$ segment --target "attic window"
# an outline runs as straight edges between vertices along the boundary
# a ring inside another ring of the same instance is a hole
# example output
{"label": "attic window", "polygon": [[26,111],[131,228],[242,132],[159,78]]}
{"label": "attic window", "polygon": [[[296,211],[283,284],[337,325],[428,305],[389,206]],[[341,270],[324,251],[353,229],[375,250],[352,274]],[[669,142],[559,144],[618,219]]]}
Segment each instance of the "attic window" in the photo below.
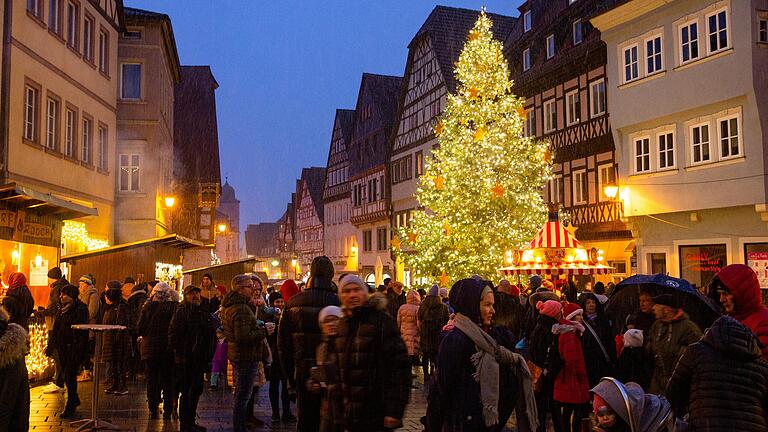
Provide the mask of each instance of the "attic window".
{"label": "attic window", "polygon": [[136,29],[128,29],[130,30],[126,30],[123,34],[123,38],[126,39],[138,40],[141,39],[142,35],[141,31]]}

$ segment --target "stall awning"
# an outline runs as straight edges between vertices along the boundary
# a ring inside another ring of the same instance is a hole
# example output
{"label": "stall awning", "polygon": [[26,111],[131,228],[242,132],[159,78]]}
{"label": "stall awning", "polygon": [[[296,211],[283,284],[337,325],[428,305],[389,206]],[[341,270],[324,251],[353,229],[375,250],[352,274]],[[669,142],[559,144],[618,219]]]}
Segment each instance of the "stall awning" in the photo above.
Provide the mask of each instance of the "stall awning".
{"label": "stall awning", "polygon": [[563,225],[558,222],[547,222],[528,245],[528,249],[547,248],[583,248],[583,246],[571,233],[567,231]]}
{"label": "stall awning", "polygon": [[61,257],[61,262],[66,262],[70,260],[110,253],[118,250],[137,247],[142,247],[149,246],[153,244],[161,244],[180,249],[186,249],[196,247],[203,247],[204,243],[175,234],[170,234],[166,236],[133,242],[121,244],[110,247]]}
{"label": "stall awning", "polygon": [[88,207],[56,197],[50,194],[34,190],[26,186],[18,185],[14,183],[0,185],[0,200],[16,208],[26,210],[33,210],[42,214],[51,214],[63,220],[69,219],[73,219],[86,216],[98,216],[98,211],[94,208]]}
{"label": "stall awning", "polygon": [[542,263],[540,264],[525,266],[512,266],[501,268],[499,271],[504,275],[547,275],[551,274],[570,275],[584,275],[607,274],[613,273],[614,269],[611,267],[599,264],[595,265],[588,265],[561,263],[557,264]]}

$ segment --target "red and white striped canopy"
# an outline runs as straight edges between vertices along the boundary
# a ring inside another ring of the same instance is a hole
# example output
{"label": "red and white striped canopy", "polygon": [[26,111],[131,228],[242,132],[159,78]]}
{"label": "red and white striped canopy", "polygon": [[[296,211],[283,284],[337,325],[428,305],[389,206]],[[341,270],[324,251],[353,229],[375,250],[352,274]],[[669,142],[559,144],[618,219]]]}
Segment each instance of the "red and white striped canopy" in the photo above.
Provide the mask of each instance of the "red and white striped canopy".
{"label": "red and white striped canopy", "polygon": [[564,263],[560,264],[539,263],[535,264],[519,266],[511,266],[498,269],[504,275],[548,275],[552,274],[567,275],[584,275],[607,274],[613,273],[614,268],[600,264],[595,265],[573,264],[568,264]]}
{"label": "red and white striped canopy", "polygon": [[527,247],[527,249],[548,248],[584,248],[584,246],[569,232],[558,222],[547,222],[533,239]]}

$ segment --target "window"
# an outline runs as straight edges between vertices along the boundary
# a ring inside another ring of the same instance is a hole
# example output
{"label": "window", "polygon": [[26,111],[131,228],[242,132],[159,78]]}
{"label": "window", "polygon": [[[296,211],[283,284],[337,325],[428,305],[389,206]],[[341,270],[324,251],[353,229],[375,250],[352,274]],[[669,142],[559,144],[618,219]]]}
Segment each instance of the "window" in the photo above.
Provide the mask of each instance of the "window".
{"label": "window", "polygon": [[82,148],[81,161],[90,164],[92,161],[92,120],[87,118],[83,118],[82,125]]}
{"label": "window", "polygon": [[126,30],[123,34],[123,38],[125,39],[140,40],[142,36],[142,34],[140,30],[136,29],[128,29],[130,30]]}
{"label": "window", "polygon": [[108,164],[109,160],[108,155],[108,132],[106,127],[102,125],[99,125],[98,130],[98,141],[99,153],[98,168],[104,170],[108,170]]}
{"label": "window", "polygon": [[61,34],[61,0],[49,0],[48,4],[49,6],[48,23],[48,27],[50,31],[57,34]]}
{"label": "window", "polygon": [[37,141],[38,127],[39,101],[39,89],[38,89],[26,84],[25,88],[24,111],[24,121],[23,138],[29,141]]}
{"label": "window", "polygon": [[120,170],[119,187],[121,192],[138,192],[140,184],[139,182],[140,172],[140,156],[137,154],[121,154],[119,159],[120,161]]}
{"label": "window", "polygon": [[529,10],[524,13],[523,17],[524,25],[524,32],[527,32],[531,30],[532,26],[532,20],[531,11]]}
{"label": "window", "polygon": [[759,42],[764,43],[768,43],[768,19],[760,19],[759,21],[758,40]]}
{"label": "window", "polygon": [[550,59],[554,57],[555,53],[555,40],[554,35],[549,35],[546,40],[546,53],[547,59]]}
{"label": "window", "polygon": [[605,80],[601,79],[590,84],[590,96],[591,94],[590,106],[591,116],[594,117],[604,114],[606,111],[606,95]]}
{"label": "window", "polygon": [[727,118],[719,119],[719,134],[721,154],[721,158],[729,158],[741,155],[740,154],[739,121],[738,116],[732,116]]}
{"label": "window", "polygon": [[67,1],[67,45],[72,48],[75,49],[79,48],[78,44],[79,28],[79,6],[71,1]]}
{"label": "window", "polygon": [[681,63],[685,63],[699,58],[699,45],[698,26],[698,22],[691,22],[680,27],[681,60]]}
{"label": "window", "polygon": [[416,176],[418,177],[424,174],[424,161],[423,152],[419,151],[415,153],[415,164]]}
{"label": "window", "polygon": [[557,100],[554,99],[544,102],[544,132],[547,133],[554,131],[557,127],[557,118],[556,101]]}
{"label": "window", "polygon": [[666,263],[666,253],[652,253],[647,255],[648,266],[652,274],[667,274]]}
{"label": "window", "polygon": [[73,158],[75,157],[76,139],[77,134],[76,130],[77,120],[77,114],[73,109],[67,108],[65,118],[65,137],[64,154],[69,157]]}
{"label": "window", "polygon": [[573,174],[573,188],[574,204],[586,204],[588,201],[588,181],[587,172],[582,170],[583,171],[575,171]]}
{"label": "window", "polygon": [[635,155],[635,173],[641,173],[646,172],[650,170],[650,139],[646,137],[642,138],[635,139],[634,145]]}
{"label": "window", "polygon": [[605,195],[605,187],[608,185],[617,185],[616,180],[616,172],[615,165],[611,164],[608,164],[599,166],[599,191],[601,200],[606,200],[611,199]]}
{"label": "window", "polygon": [[41,0],[27,0],[26,4],[27,10],[30,13],[34,15],[39,18],[40,18],[42,11],[42,7]]}
{"label": "window", "polygon": [[45,146],[50,149],[58,149],[58,142],[59,122],[60,102],[54,98],[48,97],[47,99],[46,122],[46,135]]}
{"label": "window", "polygon": [[370,230],[367,230],[363,231],[363,250],[364,252],[368,252],[372,251],[372,231]]}
{"label": "window", "polygon": [[727,265],[727,248],[726,244],[710,244],[708,245],[689,245],[679,246],[679,257],[680,277],[688,281],[696,288],[702,287],[709,283],[718,271]]}
{"label": "window", "polygon": [[377,228],[377,250],[382,251],[387,250],[388,241],[387,234],[387,228],[385,227],[380,227],[382,228]]}
{"label": "window", "polygon": [[567,106],[566,115],[566,121],[569,126],[579,122],[580,118],[580,103],[579,92],[580,91],[576,90],[566,94],[566,102]]}
{"label": "window", "polygon": [[701,124],[691,127],[692,164],[702,163],[710,161],[710,140],[709,123]]}
{"label": "window", "polygon": [[531,108],[531,109],[526,110],[526,114],[524,134],[528,137],[535,137],[536,135],[535,109]]}
{"label": "window", "polygon": [[125,63],[121,65],[121,99],[132,99],[136,100],[141,99],[141,71],[142,65],[137,63]]}
{"label": "window", "polygon": [[658,149],[658,166],[659,170],[667,169],[675,167],[674,142],[674,132],[665,132],[657,135]]}
{"label": "window", "polygon": [[107,75],[109,72],[108,68],[109,62],[109,34],[104,30],[99,31],[99,70]]}
{"label": "window", "polygon": [[523,52],[523,60],[522,58],[523,66],[523,71],[528,71],[531,67],[531,53],[530,48],[526,48]]}
{"label": "window", "polygon": [[662,37],[659,35],[646,40],[646,64],[647,76],[658,72],[662,70]]}
{"label": "window", "polygon": [[728,48],[728,39],[727,14],[725,9],[707,16],[707,21],[709,41],[709,52],[714,53],[724,49]]}
{"label": "window", "polygon": [[549,189],[550,187],[550,202],[554,204],[560,204],[564,203],[564,180],[562,175],[556,175],[550,182]]}
{"label": "window", "polygon": [[573,46],[580,44],[583,40],[583,30],[582,21],[583,20],[579,19],[574,22],[572,27],[573,41]]}
{"label": "window", "polygon": [[629,82],[637,79],[639,75],[638,64],[638,49],[637,45],[633,45],[624,49],[623,53],[624,69],[624,83]]}
{"label": "window", "polygon": [[94,59],[93,57],[94,47],[93,48],[94,41],[93,37],[94,33],[94,19],[89,16],[85,16],[84,20],[83,31],[83,58],[87,61],[93,63]]}

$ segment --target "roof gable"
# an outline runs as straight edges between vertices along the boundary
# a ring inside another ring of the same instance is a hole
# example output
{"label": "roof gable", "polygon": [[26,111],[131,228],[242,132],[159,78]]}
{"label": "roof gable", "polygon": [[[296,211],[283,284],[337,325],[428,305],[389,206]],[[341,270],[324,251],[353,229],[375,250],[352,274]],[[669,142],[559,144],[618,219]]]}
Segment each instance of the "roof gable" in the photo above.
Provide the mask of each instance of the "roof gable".
{"label": "roof gable", "polygon": [[[323,212],[324,208],[322,196],[326,172],[326,168],[320,167],[312,167],[310,168],[303,168],[300,181],[300,185],[303,185],[307,190],[315,208],[315,211],[321,223],[324,221],[324,216]],[[301,194],[301,189],[298,190],[299,194]],[[299,195],[299,200],[302,198]]]}
{"label": "roof gable", "polygon": [[327,162],[327,167],[338,165],[348,161],[348,149],[350,142],[355,111],[347,109],[337,109],[336,112]]}

